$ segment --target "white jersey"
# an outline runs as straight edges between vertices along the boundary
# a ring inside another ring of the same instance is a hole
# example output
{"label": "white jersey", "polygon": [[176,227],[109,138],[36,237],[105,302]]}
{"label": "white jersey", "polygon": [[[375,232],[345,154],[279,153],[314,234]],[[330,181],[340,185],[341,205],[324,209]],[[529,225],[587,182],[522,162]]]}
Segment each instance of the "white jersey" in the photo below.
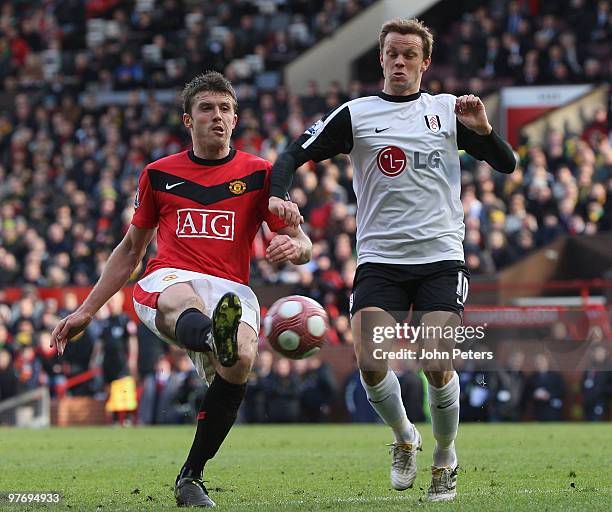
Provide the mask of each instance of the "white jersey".
{"label": "white jersey", "polygon": [[487,135],[479,135],[458,121],[454,112],[456,97],[448,94],[432,95],[420,92],[407,96],[391,96],[384,93],[347,102],[314,124],[279,156],[272,169],[270,195],[285,198],[294,170],[308,160],[320,161],[342,153],[350,155],[354,169],[353,185],[357,199],[357,242],[358,264],[369,262],[392,264],[422,264],[448,260],[463,260],[463,246],[464,230],[462,205],[460,199],[460,166],[458,149],[464,149],[478,160],[486,160],[494,169],[510,174],[517,163],[509,145],[493,132]]}
{"label": "white jersey", "polygon": [[301,143],[305,151],[320,149],[343,140],[347,143],[344,148],[333,147],[349,154],[354,168],[353,186],[357,199],[357,244],[358,264],[369,262],[403,264],[419,264],[445,260],[464,260],[462,242],[464,237],[463,209],[460,197],[460,166],[457,141],[457,123],[454,111],[456,96],[444,94],[434,96],[424,93],[418,93],[410,96],[398,97],[383,94],[352,100],[339,107],[308,130],[308,138]]}

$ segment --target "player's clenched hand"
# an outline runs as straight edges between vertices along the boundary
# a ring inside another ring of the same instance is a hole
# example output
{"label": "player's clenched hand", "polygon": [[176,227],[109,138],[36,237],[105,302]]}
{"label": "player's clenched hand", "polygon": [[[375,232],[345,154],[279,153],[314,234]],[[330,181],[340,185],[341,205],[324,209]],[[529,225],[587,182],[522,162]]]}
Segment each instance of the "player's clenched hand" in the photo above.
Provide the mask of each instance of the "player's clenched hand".
{"label": "player's clenched hand", "polygon": [[266,251],[266,259],[272,263],[279,263],[297,259],[300,255],[299,245],[290,236],[278,234],[272,239]]}
{"label": "player's clenched hand", "polygon": [[269,199],[269,211],[282,219],[288,227],[297,227],[304,222],[304,220],[300,213],[297,205],[291,201],[287,200],[283,200],[272,195]]}
{"label": "player's clenched hand", "polygon": [[63,353],[67,342],[78,336],[83,332],[92,319],[92,315],[77,310],[76,311],[60,321],[53,331],[51,337],[51,347],[56,347],[60,357]]}
{"label": "player's clenched hand", "polygon": [[455,112],[459,121],[467,127],[480,135],[487,135],[491,133],[492,128],[489,123],[484,105],[479,97],[470,94],[461,96],[456,99]]}

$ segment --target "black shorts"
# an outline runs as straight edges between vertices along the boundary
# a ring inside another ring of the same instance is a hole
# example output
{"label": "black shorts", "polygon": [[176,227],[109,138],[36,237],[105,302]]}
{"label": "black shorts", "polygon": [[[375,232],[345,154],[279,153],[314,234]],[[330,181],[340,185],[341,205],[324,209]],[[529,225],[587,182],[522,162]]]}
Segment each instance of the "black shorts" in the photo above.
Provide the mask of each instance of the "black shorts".
{"label": "black shorts", "polygon": [[350,310],[351,316],[364,307],[378,307],[392,314],[399,321],[404,321],[411,308],[416,312],[443,311],[457,312],[461,316],[468,293],[470,273],[463,261],[441,261],[431,263],[410,265],[396,264],[366,263],[358,266],[354,279],[353,292],[350,299]]}

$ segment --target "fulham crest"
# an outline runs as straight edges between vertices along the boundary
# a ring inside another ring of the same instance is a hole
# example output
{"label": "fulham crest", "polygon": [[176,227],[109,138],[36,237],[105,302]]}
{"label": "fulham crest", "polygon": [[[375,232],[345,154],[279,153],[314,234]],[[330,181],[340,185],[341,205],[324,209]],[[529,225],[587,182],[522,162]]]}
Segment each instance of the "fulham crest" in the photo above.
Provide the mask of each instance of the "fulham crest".
{"label": "fulham crest", "polygon": [[425,122],[430,131],[434,133],[436,133],[440,131],[441,127],[440,117],[437,115],[425,115],[424,118],[425,118]]}

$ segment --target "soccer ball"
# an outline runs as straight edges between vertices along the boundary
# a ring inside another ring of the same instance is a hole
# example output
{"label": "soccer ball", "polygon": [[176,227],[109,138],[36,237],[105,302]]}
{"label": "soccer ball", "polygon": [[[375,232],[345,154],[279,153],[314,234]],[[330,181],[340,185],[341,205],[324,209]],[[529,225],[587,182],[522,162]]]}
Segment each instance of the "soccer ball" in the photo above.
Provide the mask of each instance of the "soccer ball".
{"label": "soccer ball", "polygon": [[317,301],[303,296],[295,295],[279,299],[270,308],[264,320],[264,333],[273,349],[289,359],[301,359],[309,357],[318,352],[325,341],[327,332],[329,326],[328,317],[322,306]]}

